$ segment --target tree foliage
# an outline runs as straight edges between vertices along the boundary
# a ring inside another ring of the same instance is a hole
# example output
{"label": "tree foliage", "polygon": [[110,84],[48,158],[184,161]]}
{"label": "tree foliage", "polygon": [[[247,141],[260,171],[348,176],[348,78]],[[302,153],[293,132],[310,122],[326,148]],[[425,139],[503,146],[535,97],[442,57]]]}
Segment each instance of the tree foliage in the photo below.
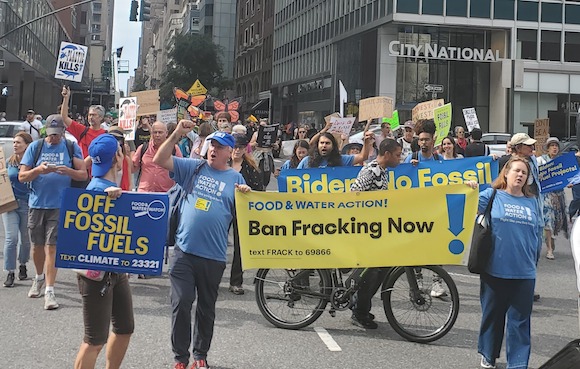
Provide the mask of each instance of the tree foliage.
{"label": "tree foliage", "polygon": [[222,75],[223,69],[219,57],[221,53],[220,47],[214,44],[209,37],[197,34],[177,34],[174,38],[173,49],[169,53],[169,63],[166,70],[163,74],[160,89],[160,96],[161,102],[165,102],[173,105],[173,88],[177,87],[187,91],[197,78],[209,90],[215,87],[222,89],[224,82]]}

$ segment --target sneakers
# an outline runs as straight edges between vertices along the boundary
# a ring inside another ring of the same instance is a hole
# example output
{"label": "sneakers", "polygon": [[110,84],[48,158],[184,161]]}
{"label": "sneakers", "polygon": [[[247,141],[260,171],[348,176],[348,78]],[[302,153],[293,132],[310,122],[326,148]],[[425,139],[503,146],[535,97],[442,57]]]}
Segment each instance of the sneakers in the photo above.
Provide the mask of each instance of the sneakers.
{"label": "sneakers", "polygon": [[194,362],[191,368],[192,369],[208,369],[210,368],[206,361],[207,360],[202,359],[200,360],[194,360]]}
{"label": "sneakers", "polygon": [[13,287],[14,285],[15,276],[14,272],[9,272],[3,285],[5,286],[3,287]]}
{"label": "sneakers", "polygon": [[431,287],[431,291],[430,293],[431,297],[440,297],[447,296],[447,294],[444,288],[440,279],[434,279],[433,283]]}
{"label": "sneakers", "polygon": [[33,283],[28,293],[28,297],[33,298],[37,298],[41,296],[42,296],[42,288],[44,284],[45,280],[46,279],[38,280],[34,277],[33,282]]}
{"label": "sneakers", "polygon": [[549,260],[554,260],[555,258],[553,253],[552,252],[548,252],[546,255],[546,258]]}
{"label": "sneakers", "polygon": [[481,368],[493,369],[497,367],[495,365],[490,363],[482,356],[481,357],[481,362],[480,364]]}
{"label": "sneakers", "polygon": [[229,289],[229,291],[236,295],[243,295],[245,292],[243,287],[241,286],[231,286],[230,284]]}
{"label": "sneakers", "polygon": [[26,265],[22,264],[24,265],[20,265],[19,269],[19,273],[18,276],[19,280],[24,280],[28,279],[27,269]]}
{"label": "sneakers", "polygon": [[377,323],[372,320],[369,316],[362,317],[356,316],[358,315],[353,314],[351,318],[352,324],[359,327],[367,329],[377,329],[378,327]]}
{"label": "sneakers", "polygon": [[58,308],[60,306],[57,302],[53,291],[46,292],[44,309],[47,310],[54,310]]}
{"label": "sneakers", "polygon": [[176,362],[178,363],[175,363],[174,369],[187,369],[186,366],[186,364],[180,362]]}

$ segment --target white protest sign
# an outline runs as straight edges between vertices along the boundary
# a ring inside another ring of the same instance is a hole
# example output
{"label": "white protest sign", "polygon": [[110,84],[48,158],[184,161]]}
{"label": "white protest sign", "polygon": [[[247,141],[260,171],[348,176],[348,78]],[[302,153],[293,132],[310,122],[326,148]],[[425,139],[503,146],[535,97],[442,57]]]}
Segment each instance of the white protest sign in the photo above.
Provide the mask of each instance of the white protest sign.
{"label": "white protest sign", "polygon": [[126,131],[135,131],[136,127],[137,107],[137,97],[128,97],[126,98],[120,98],[119,103],[119,113],[118,124],[120,128]]}
{"label": "white protest sign", "polygon": [[57,59],[55,78],[76,82],[81,82],[88,50],[86,46],[65,42],[61,42],[59,53]]}
{"label": "white protest sign", "polygon": [[343,134],[348,136],[349,135],[353,125],[355,121],[354,117],[343,118],[331,117],[330,121],[332,125],[328,131],[330,133],[336,133]]}
{"label": "white protest sign", "polygon": [[178,123],[177,120],[177,108],[176,108],[171,109],[158,111],[157,116],[157,120],[166,124],[173,123]]}
{"label": "white protest sign", "polygon": [[475,128],[480,128],[480,127],[475,109],[476,108],[464,108],[463,111],[464,118],[469,132],[471,132]]}
{"label": "white protest sign", "polygon": [[287,141],[282,141],[282,153],[284,157],[290,157],[293,155],[293,151],[295,144],[300,140],[289,140]]}

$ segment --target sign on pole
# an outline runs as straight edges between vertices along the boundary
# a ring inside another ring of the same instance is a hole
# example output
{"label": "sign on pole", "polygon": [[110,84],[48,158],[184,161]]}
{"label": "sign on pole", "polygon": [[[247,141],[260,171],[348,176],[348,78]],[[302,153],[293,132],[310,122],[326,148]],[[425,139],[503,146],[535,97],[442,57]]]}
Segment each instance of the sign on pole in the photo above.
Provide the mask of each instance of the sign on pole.
{"label": "sign on pole", "polygon": [[425,92],[436,93],[440,93],[444,91],[444,86],[442,85],[426,84],[424,87]]}
{"label": "sign on pole", "polygon": [[87,54],[88,48],[85,46],[62,41],[61,43],[56,65],[55,78],[76,82],[81,82]]}
{"label": "sign on pole", "polygon": [[480,128],[475,108],[465,108],[461,111],[463,111],[464,118],[469,132],[471,132],[475,128]]}
{"label": "sign on pole", "polygon": [[177,120],[177,108],[173,108],[173,109],[162,110],[157,113],[157,120],[166,124],[171,123],[178,123]]}
{"label": "sign on pole", "polygon": [[196,79],[196,80],[187,92],[190,95],[194,96],[199,95],[203,95],[207,93],[207,90],[199,80],[200,79]]}
{"label": "sign on pole", "polygon": [[444,138],[448,135],[452,122],[452,107],[451,102],[445,105],[434,109],[434,121],[436,128],[436,136],[435,147],[441,144]]}
{"label": "sign on pole", "polygon": [[138,99],[139,103],[137,111],[137,116],[150,115],[155,115],[160,109],[159,94],[159,90],[147,90],[149,91],[132,92],[133,96]]}
{"label": "sign on pole", "polygon": [[534,125],[534,139],[536,139],[535,152],[536,156],[541,156],[543,153],[543,148],[546,142],[549,137],[549,118],[544,119],[536,119]]}
{"label": "sign on pole", "polygon": [[137,108],[137,97],[128,97],[126,98],[121,98],[119,101],[119,117],[118,122],[120,128],[126,131],[130,131],[134,132],[136,128]]}
{"label": "sign on pole", "polygon": [[393,111],[393,99],[389,97],[382,96],[378,97],[367,98],[360,100],[359,105],[359,122],[368,121],[374,119],[380,119],[384,117],[392,117]]}

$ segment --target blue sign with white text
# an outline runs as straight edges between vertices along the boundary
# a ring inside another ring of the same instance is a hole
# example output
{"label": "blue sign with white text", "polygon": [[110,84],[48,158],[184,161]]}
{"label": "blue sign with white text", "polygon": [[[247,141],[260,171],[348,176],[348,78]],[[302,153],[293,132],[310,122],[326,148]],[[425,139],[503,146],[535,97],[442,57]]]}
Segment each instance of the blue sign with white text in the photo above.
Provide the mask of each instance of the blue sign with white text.
{"label": "blue sign with white text", "polygon": [[[478,182],[481,190],[488,188],[498,174],[498,162],[489,156],[480,156],[453,160],[420,162],[417,166],[406,163],[401,164],[394,168],[389,168],[389,189],[413,188],[455,184],[460,184],[470,180]],[[361,166],[351,166],[349,167],[335,167],[304,169],[293,169],[281,171],[278,180],[279,192],[308,193],[337,193],[350,191],[351,184],[355,181]]]}
{"label": "blue sign with white text", "polygon": [[161,274],[167,231],[169,207],[167,194],[147,193],[124,193],[117,199],[112,199],[104,192],[67,188],[64,193],[60,214],[57,245],[56,266],[60,268],[69,268],[99,270],[113,272],[157,275]]}
{"label": "blue sign with white text", "polygon": [[570,152],[557,157],[551,161],[539,167],[539,176],[541,189],[543,193],[561,190],[565,188],[569,184],[575,184],[575,178],[578,173],[578,163],[574,153]]}

